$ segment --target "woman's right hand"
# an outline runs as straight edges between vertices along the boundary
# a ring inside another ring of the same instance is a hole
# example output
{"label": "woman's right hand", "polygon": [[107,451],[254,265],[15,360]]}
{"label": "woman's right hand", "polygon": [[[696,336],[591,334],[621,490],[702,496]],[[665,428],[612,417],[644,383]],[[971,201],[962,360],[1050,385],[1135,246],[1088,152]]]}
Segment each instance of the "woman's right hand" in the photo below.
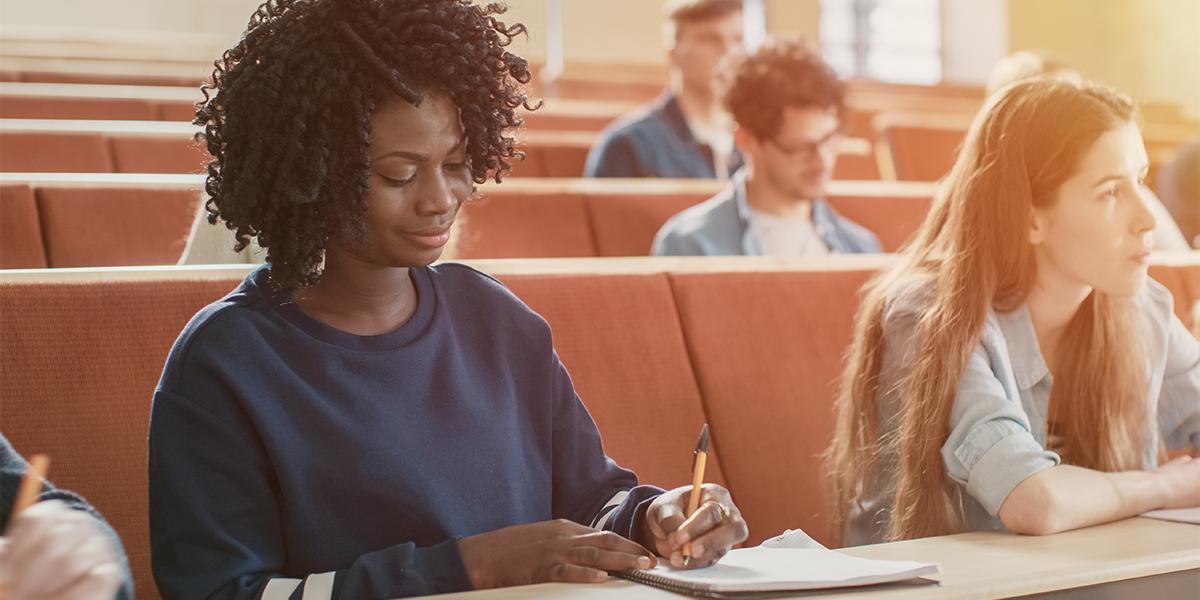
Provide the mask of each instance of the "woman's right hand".
{"label": "woman's right hand", "polygon": [[1189,456],[1182,456],[1161,465],[1154,472],[1160,482],[1164,491],[1164,500],[1162,508],[1183,508],[1200,506],[1200,459],[1195,459]]}
{"label": "woman's right hand", "polygon": [[595,583],[605,581],[608,571],[650,568],[656,564],[656,558],[648,549],[613,532],[596,530],[568,520],[559,520],[510,527],[459,539],[459,549],[468,575],[475,590],[547,582]]}

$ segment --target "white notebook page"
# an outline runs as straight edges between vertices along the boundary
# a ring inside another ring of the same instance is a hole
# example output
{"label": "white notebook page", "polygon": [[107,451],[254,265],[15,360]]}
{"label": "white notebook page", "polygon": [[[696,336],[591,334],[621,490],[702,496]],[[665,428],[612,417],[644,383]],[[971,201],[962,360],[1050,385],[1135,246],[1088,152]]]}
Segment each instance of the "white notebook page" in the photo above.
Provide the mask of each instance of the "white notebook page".
{"label": "white notebook page", "polygon": [[907,561],[887,561],[859,558],[820,548],[760,547],[732,550],[715,565],[697,570],[675,570],[663,562],[646,573],[685,584],[698,584],[713,592],[773,591],[815,589],[864,585],[904,580],[940,572],[936,564]]}
{"label": "white notebook page", "polygon": [[1156,510],[1141,514],[1141,516],[1163,520],[1195,524],[1200,524],[1200,507],[1191,507],[1193,508],[1169,509]]}

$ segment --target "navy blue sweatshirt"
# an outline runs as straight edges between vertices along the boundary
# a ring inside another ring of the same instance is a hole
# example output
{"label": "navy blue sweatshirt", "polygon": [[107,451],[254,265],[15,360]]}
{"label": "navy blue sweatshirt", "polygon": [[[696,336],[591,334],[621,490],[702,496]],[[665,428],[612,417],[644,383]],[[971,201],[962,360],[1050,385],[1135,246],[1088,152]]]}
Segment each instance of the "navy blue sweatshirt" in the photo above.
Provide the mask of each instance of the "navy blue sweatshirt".
{"label": "navy blue sweatshirt", "polygon": [[604,454],[599,434],[553,349],[548,324],[494,279],[459,264],[409,270],[419,298],[414,316],[397,331],[377,336],[354,336],[313,319],[271,290],[268,265],[254,271],[234,292],[200,311],[187,325],[171,350],[154,398],[149,441],[150,520],[154,575],[166,598],[240,598],[277,597],[388,598],[470,589],[456,539],[513,525],[563,518],[632,536],[649,503],[662,490],[643,485]]}

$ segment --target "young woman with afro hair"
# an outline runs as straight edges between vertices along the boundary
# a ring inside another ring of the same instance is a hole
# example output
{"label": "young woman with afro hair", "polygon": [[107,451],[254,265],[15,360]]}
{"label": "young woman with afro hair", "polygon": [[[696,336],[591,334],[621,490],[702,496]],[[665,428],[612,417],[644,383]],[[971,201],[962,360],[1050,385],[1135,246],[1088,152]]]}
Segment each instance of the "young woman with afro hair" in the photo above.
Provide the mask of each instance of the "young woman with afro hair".
{"label": "young woman with afro hair", "polygon": [[268,260],[227,296],[200,311],[184,329],[170,353],[154,397],[149,444],[150,517],[154,575],[160,591],[169,598],[387,598],[552,581],[601,582],[609,571],[651,567],[660,555],[683,567],[683,543],[692,542],[690,567],[709,565],[747,536],[746,524],[724,488],[706,485],[701,510],[683,519],[689,487],[667,491],[641,484],[604,454],[597,430],[554,351],[547,323],[491,277],[457,264],[436,264],[460,205],[487,179],[499,181],[519,154],[511,136],[527,103],[528,64],[505,48],[524,28],[497,20],[505,8],[459,0],[270,0],[257,10],[240,42],[219,59],[196,119],[212,156],[206,185],[208,218],[234,230],[239,249],[256,238]]}

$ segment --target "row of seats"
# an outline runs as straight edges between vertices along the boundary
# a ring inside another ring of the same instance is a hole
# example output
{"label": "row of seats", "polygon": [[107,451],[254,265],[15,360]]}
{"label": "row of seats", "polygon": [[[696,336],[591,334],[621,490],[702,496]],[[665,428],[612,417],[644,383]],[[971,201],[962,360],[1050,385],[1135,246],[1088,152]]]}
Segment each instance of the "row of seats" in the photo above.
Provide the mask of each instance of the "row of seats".
{"label": "row of seats", "polygon": [[[179,86],[195,90],[211,70],[211,63],[227,42],[210,36],[196,36],[183,40],[172,37],[168,42],[151,35],[140,41],[127,38],[100,39],[96,36],[81,40],[77,32],[62,31],[27,35],[0,34],[0,82],[158,86]],[[532,96],[554,99],[566,98],[634,103],[646,101],[660,94],[668,77],[664,66],[597,63],[569,63],[562,72],[550,78],[542,77],[542,65],[533,63],[531,90]],[[869,121],[875,113],[887,111],[921,111],[938,114],[973,114],[983,102],[984,92],[982,86],[949,84],[929,85],[903,84],[851,78],[847,83],[849,107],[863,115],[862,121]],[[1142,111],[1147,123],[1187,123],[1178,104],[1163,102],[1143,102]],[[857,128],[852,135],[870,137],[869,128]],[[852,115],[852,129],[860,120],[857,115]],[[1197,124],[1189,122],[1193,134]]]}
{"label": "row of seats", "polygon": [[[201,176],[159,177],[170,182],[136,183],[137,178],[128,176],[64,175],[40,180],[7,176],[0,178],[0,268],[27,268],[175,264],[181,255],[201,196]],[[464,258],[495,258],[647,256],[655,233],[670,216],[711,196],[720,189],[720,181],[691,181],[510,179],[499,185],[484,185],[481,197],[464,206],[448,256]],[[930,185],[874,182],[834,182],[830,202],[838,211],[878,233],[886,251],[894,251],[923,220],[933,191]]]}
{"label": "row of seats", "polygon": [[[120,85],[21,83],[0,82],[0,118],[17,119],[132,120],[190,122],[195,116],[195,103],[202,97],[199,88]],[[553,98],[538,110],[525,116],[525,127],[534,130],[599,131],[616,117],[634,108],[635,104],[627,102],[603,102]]]}
{"label": "row of seats", "polygon": [[[208,156],[207,150],[193,139],[196,128],[181,122],[32,119],[0,119],[0,144],[5,150],[0,156],[0,172],[191,173],[201,172]],[[526,154],[524,160],[514,161],[513,175],[520,177],[582,177],[588,151],[596,142],[599,133],[582,131],[545,131],[527,130],[518,135],[519,148]],[[879,179],[879,167],[869,144],[862,140],[852,138],[845,141],[834,175],[836,179],[859,180]]]}
{"label": "row of seats", "polygon": [[[195,88],[78,84],[0,83],[0,119],[31,119],[189,121],[194,117],[194,102],[198,93]],[[537,111],[525,115],[525,127],[530,131],[597,132],[635,106],[628,103],[551,99]],[[848,113],[847,134],[858,139],[846,144],[839,167],[838,177],[848,179],[880,179],[879,159],[873,147],[879,137],[875,127],[879,111],[852,108]],[[565,133],[555,137],[556,151],[547,153],[533,149],[527,163],[521,165],[522,175],[534,176],[538,173],[548,173],[552,176],[577,176],[582,174],[582,167],[588,150],[595,141],[594,136]],[[938,130],[931,130],[929,139],[904,146],[895,154],[900,158],[940,168],[946,163],[945,157],[951,157],[962,136],[953,131],[948,143],[941,143]],[[922,171],[919,177],[909,177],[911,170],[905,162],[890,169],[886,165],[883,171],[903,174],[899,179],[934,180]],[[963,114],[961,120],[967,120],[977,104],[972,100],[966,103],[959,100],[953,110]],[[53,167],[32,163],[34,155],[23,164],[30,170],[43,170]],[[944,158],[937,160],[915,160],[909,154],[919,151],[923,157],[930,154]],[[191,154],[182,157],[178,168],[194,166]],[[906,149],[932,145],[932,151]],[[155,168],[169,169],[173,165],[165,163]]]}
{"label": "row of seats", "polygon": [[[201,97],[198,87],[0,82],[0,118],[41,119],[102,119],[190,121],[194,115],[194,103]],[[625,101],[586,100],[550,97],[538,110],[526,114],[526,125],[533,129],[598,131],[618,117],[636,107],[636,103]],[[863,92],[849,97],[849,134],[856,137],[874,138],[871,121],[880,112],[912,110],[937,114],[972,115],[978,108],[981,100],[972,97],[930,98],[915,102],[896,99],[885,93]]]}
{"label": "row of seats", "polygon": [[[197,54],[191,57],[174,57],[170,60],[145,60],[146,51],[102,56],[104,49],[91,45],[84,50],[63,55],[61,41],[57,41],[43,52],[6,52],[0,46],[0,81],[35,83],[79,83],[117,85],[180,86],[195,88],[212,73],[212,60],[218,53]],[[603,63],[567,64],[565,71],[549,79],[542,78],[541,64],[530,65],[534,78],[530,85],[531,91],[539,97],[644,102],[661,93],[668,78],[665,67]],[[860,94],[887,107],[909,108],[927,101],[958,100],[981,102],[984,95],[980,86],[939,85],[931,86],[885,83],[866,80],[850,80],[848,87],[851,96]],[[160,52],[161,45],[154,45],[152,52]]]}
{"label": "row of seats", "polygon": [[[600,429],[608,452],[646,481],[671,487],[688,483],[691,447],[701,422],[712,425],[713,442],[708,479],[728,486],[750,525],[749,545],[788,528],[800,527],[825,544],[838,544],[817,458],[831,437],[833,398],[862,283],[893,259],[886,256],[846,256],[818,261],[767,259],[626,259],[622,261],[479,261],[476,266],[494,275],[549,321],[557,348],[581,396]],[[129,269],[108,273],[0,274],[0,346],[16,350],[0,353],[0,394],[5,400],[5,433],[21,453],[45,452],[54,458],[54,481],[85,495],[106,515],[124,539],[141,598],[156,598],[150,574],[147,522],[146,441],[151,395],[169,348],[186,321],[200,308],[234,287],[246,269],[196,269],[171,272]],[[1170,287],[1180,308],[1200,299],[1200,260],[1192,256],[1186,263],[1153,266],[1150,273]]]}
{"label": "row of seats", "polygon": [[[6,151],[0,155],[0,172],[102,172],[135,173],[192,173],[202,171],[208,157],[206,149],[192,139],[196,129],[182,122],[46,119],[0,119],[0,144]],[[877,125],[869,127],[871,138],[850,137],[843,140],[834,174],[834,179],[861,180],[937,181],[951,168],[965,132],[969,117],[935,117],[925,114],[882,114],[870,120]],[[588,152],[597,140],[597,132],[554,130],[577,117],[562,113],[544,115],[543,130],[525,130],[518,136],[526,159],[514,162],[514,177],[582,177]],[[1170,160],[1177,146],[1187,139],[1188,131],[1166,131],[1156,137],[1146,137],[1153,170]]]}
{"label": "row of seats", "polygon": [[[0,82],[0,119],[144,120],[189,121],[194,117],[194,103],[200,93],[193,87],[164,87],[136,85],[59,84]],[[878,92],[866,91],[850,98],[851,107],[847,117],[847,135],[865,140],[868,144],[849,154],[847,160],[865,162],[866,170],[859,168],[846,178],[864,179],[878,177],[872,147],[878,135],[872,123],[880,114],[899,109],[920,110],[924,114],[954,114],[966,119],[978,108],[979,100],[972,96],[941,98],[935,96],[918,103],[899,101]],[[533,130],[597,132],[637,105],[629,102],[549,98],[539,110],[524,115],[526,129]]]}
{"label": "row of seats", "polygon": [[78,119],[191,121],[194,117],[196,101],[202,97],[199,88],[149,86],[78,84],[57,84],[0,82],[0,118],[17,119]]}
{"label": "row of seats", "polygon": [[198,185],[167,187],[87,187],[2,183],[0,187],[0,269],[129,265],[160,265],[177,263],[182,253],[199,203]]}
{"label": "row of seats", "polygon": [[[607,186],[598,181],[591,185],[529,187],[521,185],[509,186],[510,182],[485,190],[482,199],[464,207],[459,232],[449,252],[449,256],[465,258],[610,257],[648,255],[655,234],[671,216],[709,197],[719,189],[720,182],[689,182],[686,189],[678,189],[680,185],[665,180],[653,185],[637,184]],[[917,229],[929,208],[933,190],[932,185],[892,182],[831,182],[828,201],[838,212],[877,233],[885,251],[894,251]]]}
{"label": "row of seats", "polygon": [[211,72],[211,63],[168,63],[133,60],[115,60],[88,58],[28,57],[0,56],[0,82],[61,83],[79,83],[117,85],[178,86],[198,88]]}
{"label": "row of seats", "polygon": [[[867,130],[878,133],[874,141],[876,150],[880,153],[879,164],[893,170],[883,174],[883,178],[904,181],[936,181],[943,177],[953,165],[959,148],[965,137],[973,116],[969,114],[945,114],[895,111],[875,113]],[[1200,123],[1180,121],[1173,123],[1148,123],[1143,126],[1143,137],[1150,162],[1148,181],[1152,183],[1159,168],[1172,161],[1177,150],[1184,145],[1200,137]]]}
{"label": "row of seats", "polygon": [[[187,123],[147,121],[101,121],[0,119],[0,144],[5,150],[0,156],[0,172],[151,173],[201,173],[209,157],[205,147],[193,139],[196,129]],[[525,161],[517,161],[513,174],[530,177],[578,177],[582,175],[588,150],[595,141],[596,134],[588,132],[543,132],[529,131],[522,134]]]}
{"label": "row of seats", "polygon": [[138,121],[0,120],[0,145],[4,150],[0,155],[0,172],[157,173],[201,173],[208,159],[207,149],[193,139],[195,128],[186,123]]}

